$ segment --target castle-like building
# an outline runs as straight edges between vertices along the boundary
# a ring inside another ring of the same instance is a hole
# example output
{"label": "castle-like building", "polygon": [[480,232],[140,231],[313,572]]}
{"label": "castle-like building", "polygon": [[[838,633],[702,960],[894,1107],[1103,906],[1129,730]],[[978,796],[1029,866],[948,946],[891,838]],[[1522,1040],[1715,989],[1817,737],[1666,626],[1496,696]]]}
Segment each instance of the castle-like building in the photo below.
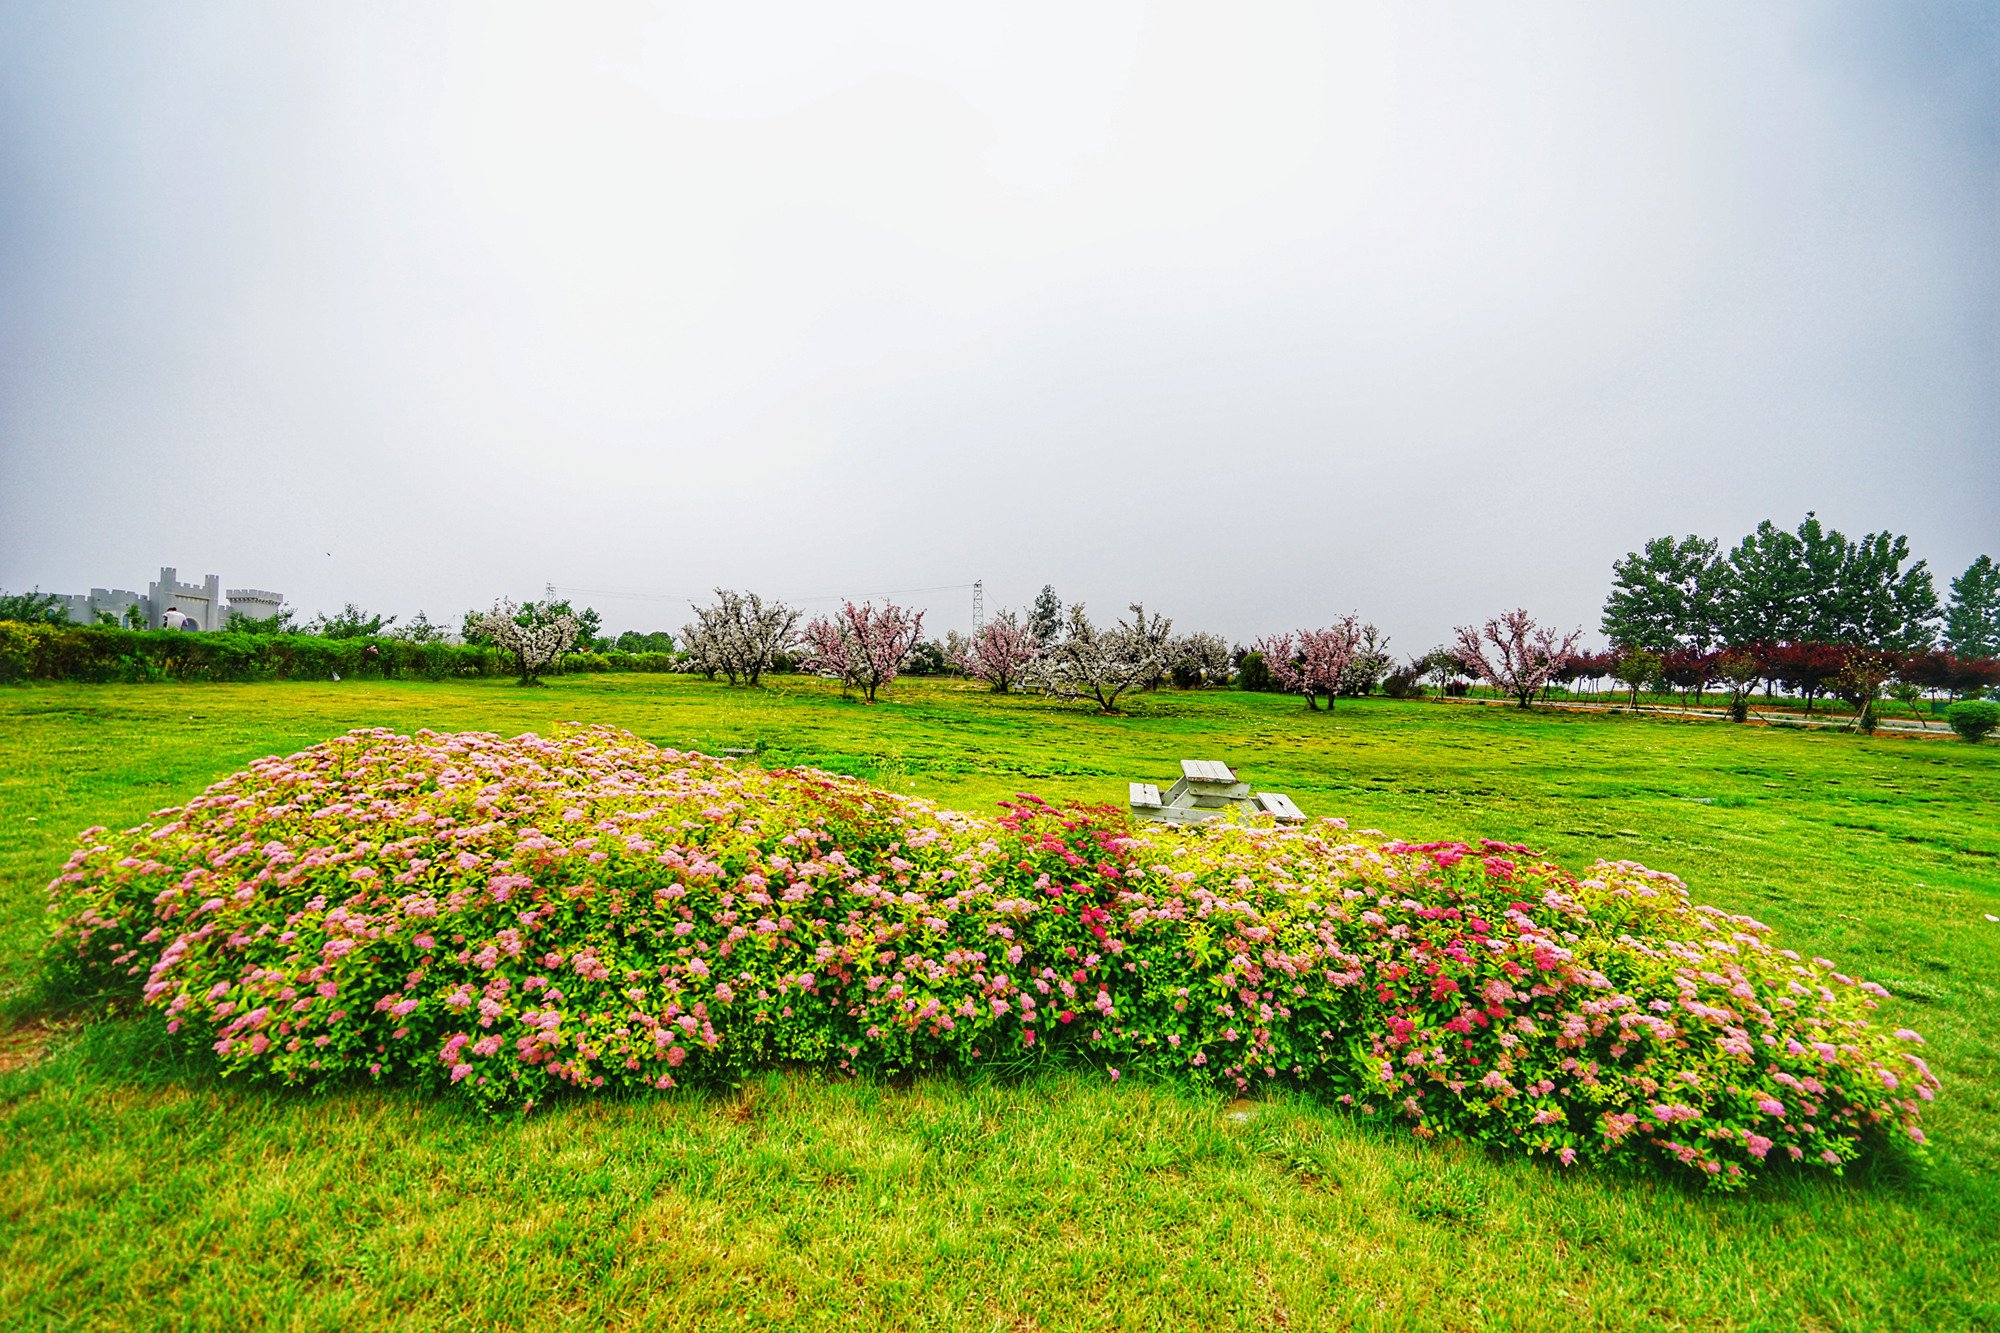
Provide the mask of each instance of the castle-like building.
{"label": "castle-like building", "polygon": [[281,593],[249,588],[222,590],[218,575],[208,574],[200,584],[180,582],[175,567],[161,567],[158,579],[150,583],[144,596],[128,590],[94,588],[86,595],[64,595],[61,599],[70,621],[92,625],[107,613],[120,623],[157,629],[169,607],[192,619],[199,630],[220,630],[232,612],[256,619],[268,619],[279,614],[283,599]]}

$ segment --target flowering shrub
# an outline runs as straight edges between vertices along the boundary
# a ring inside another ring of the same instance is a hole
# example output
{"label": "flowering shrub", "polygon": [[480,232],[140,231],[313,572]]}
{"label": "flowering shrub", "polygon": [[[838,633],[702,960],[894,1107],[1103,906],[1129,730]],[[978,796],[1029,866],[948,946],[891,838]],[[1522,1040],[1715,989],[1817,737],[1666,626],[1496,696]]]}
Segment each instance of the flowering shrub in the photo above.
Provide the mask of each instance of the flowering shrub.
{"label": "flowering shrub", "polygon": [[663,1088],[786,1061],[873,1072],[1055,1057],[1190,1076],[1233,1088],[1295,1083],[1428,1135],[1461,1135],[1559,1160],[1652,1158],[1734,1188],[1774,1160],[1834,1171],[1898,1133],[1921,1142],[1920,1109],[1938,1088],[1909,1033],[1870,1025],[1880,988],[1775,946],[1758,922],[1690,904],[1680,881],[1627,862],[1600,863],[1579,879],[1515,846],[1398,843],[1327,820],[1308,830],[1229,826],[1131,831],[1119,811],[1019,799],[994,819],[959,814],[819,772],[739,769],[604,728],[564,728],[549,738],[358,731],[284,759],[265,759],[126,833],[89,829],[54,885],[52,963],[138,990],[172,1029],[213,1048],[223,1068],[298,1082],[355,1074],[455,1089],[490,1107],[530,1107],[559,1089]]}

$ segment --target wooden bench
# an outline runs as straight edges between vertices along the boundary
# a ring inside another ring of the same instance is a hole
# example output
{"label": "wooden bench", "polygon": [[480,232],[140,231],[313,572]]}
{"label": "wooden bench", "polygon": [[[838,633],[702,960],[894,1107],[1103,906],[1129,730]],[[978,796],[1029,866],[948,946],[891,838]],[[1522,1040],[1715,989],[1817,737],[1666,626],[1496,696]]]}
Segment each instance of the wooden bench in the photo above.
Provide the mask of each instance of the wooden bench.
{"label": "wooden bench", "polygon": [[1257,805],[1263,813],[1267,813],[1282,823],[1304,823],[1306,816],[1288,796],[1280,793],[1258,792],[1255,798]]}
{"label": "wooden bench", "polygon": [[1159,791],[1155,784],[1132,781],[1129,785],[1129,803],[1134,809],[1157,810],[1161,808],[1162,803]]}

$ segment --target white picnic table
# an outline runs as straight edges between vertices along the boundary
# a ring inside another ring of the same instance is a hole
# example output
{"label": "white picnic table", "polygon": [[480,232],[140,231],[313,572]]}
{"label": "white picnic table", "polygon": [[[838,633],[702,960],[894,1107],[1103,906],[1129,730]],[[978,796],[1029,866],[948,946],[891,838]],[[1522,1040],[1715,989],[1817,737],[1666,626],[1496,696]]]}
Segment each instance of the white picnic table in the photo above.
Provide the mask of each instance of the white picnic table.
{"label": "white picnic table", "polygon": [[1173,823],[1208,822],[1235,814],[1266,815],[1283,824],[1304,823],[1305,815],[1289,797],[1281,793],[1256,792],[1227,764],[1218,760],[1185,759],[1179,762],[1182,775],[1163,795],[1156,784],[1136,781],[1128,784],[1128,803],[1133,813],[1141,819]]}

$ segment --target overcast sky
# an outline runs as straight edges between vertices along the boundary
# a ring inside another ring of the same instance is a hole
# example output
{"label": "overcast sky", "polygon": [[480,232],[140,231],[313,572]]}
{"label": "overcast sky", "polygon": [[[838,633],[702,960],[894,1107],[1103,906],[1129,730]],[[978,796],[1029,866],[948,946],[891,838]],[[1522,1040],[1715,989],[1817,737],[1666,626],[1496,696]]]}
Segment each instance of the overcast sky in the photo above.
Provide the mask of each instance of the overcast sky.
{"label": "overcast sky", "polygon": [[143,587],[161,565],[282,592],[305,613],[343,603],[443,617],[553,583],[602,609],[609,627],[679,627],[687,595],[721,582],[805,601],[914,589],[938,630],[970,624],[970,581],[985,579],[988,608],[1026,603],[1043,582],[1109,616],[1133,599],[1237,640],[1358,610],[1410,653],[1509,606],[1594,632],[1613,558],[1664,531],[1738,537],[1763,517],[1905,532],[1945,583],[1980,551],[2000,551],[2000,9],[1991,4],[1044,5],[189,3],[0,2],[0,588]]}

